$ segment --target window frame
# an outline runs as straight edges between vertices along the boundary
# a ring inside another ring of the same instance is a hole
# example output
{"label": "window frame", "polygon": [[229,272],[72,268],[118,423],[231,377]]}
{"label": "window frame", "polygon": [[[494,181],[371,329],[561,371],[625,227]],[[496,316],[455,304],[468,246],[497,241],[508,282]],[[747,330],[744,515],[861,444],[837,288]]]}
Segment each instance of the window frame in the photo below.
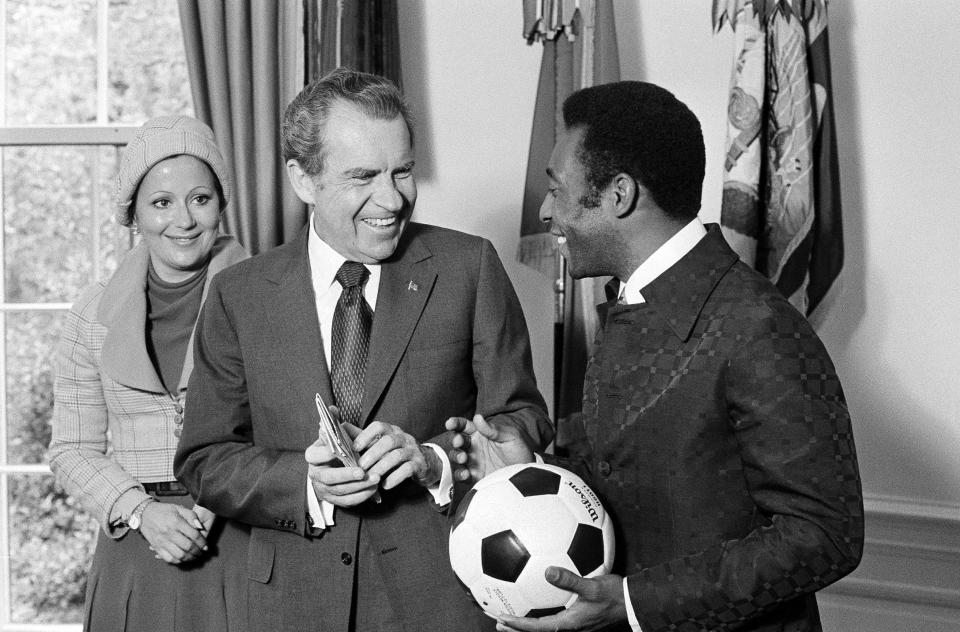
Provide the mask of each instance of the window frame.
{"label": "window frame", "polygon": [[[17,464],[8,462],[8,445],[9,427],[7,409],[7,314],[17,312],[67,312],[73,304],[69,302],[6,302],[6,257],[4,239],[0,240],[0,335],[0,632],[32,632],[49,631],[76,632],[82,629],[81,624],[23,624],[10,621],[12,610],[10,590],[12,586],[11,558],[8,554],[11,538],[9,479],[11,475],[52,476],[49,464]],[[0,151],[7,147],[22,146],[107,146],[122,147],[132,140],[139,126],[127,125],[91,125],[82,126],[0,126]],[[101,247],[96,223],[98,219],[95,213],[90,219],[93,224],[91,250],[94,262],[92,283],[98,281],[101,267],[98,263]],[[100,178],[95,177],[91,192],[92,200],[98,200]],[[0,197],[5,189],[2,165],[4,159],[0,154]],[[0,198],[0,227],[6,225],[5,206]],[[0,92],[0,110],[4,105],[5,92]],[[0,35],[0,47],[6,44]],[[0,12],[0,21],[6,15]],[[94,160],[95,169],[100,165]]]}
{"label": "window frame", "polygon": [[[108,30],[109,0],[96,0],[97,23],[96,42],[97,75],[96,84],[96,122],[82,125],[46,125],[6,126],[7,0],[0,0],[0,227],[6,226],[6,209],[3,203],[4,182],[3,167],[3,149],[16,146],[106,146],[121,147],[132,141],[140,125],[108,125]],[[11,532],[9,481],[11,476],[53,476],[48,464],[9,464],[7,394],[7,314],[18,312],[67,312],[73,303],[65,302],[9,303],[6,297],[6,264],[4,240],[0,235],[0,344],[0,632],[80,632],[82,624],[60,623],[12,623],[10,538]],[[94,264],[91,283],[99,281],[101,249],[98,230],[92,230],[93,241],[90,245]],[[101,177],[95,177],[91,192],[94,203],[99,199]],[[90,221],[96,226],[98,216],[94,212]],[[99,161],[94,161],[95,169],[99,169]]]}

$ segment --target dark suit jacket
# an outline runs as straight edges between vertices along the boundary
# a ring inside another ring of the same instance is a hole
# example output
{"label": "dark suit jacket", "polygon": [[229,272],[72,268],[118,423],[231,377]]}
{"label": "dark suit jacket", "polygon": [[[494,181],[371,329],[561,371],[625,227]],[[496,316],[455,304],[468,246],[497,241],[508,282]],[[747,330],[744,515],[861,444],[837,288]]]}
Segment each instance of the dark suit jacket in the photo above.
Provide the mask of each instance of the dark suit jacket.
{"label": "dark suit jacket", "polygon": [[849,417],[838,376],[824,347],[807,322],[766,279],[739,261],[714,225],[692,251],[643,290],[644,305],[601,305],[603,328],[588,367],[583,400],[584,441],[570,447],[572,460],[559,461],[584,475],[614,517],[617,528],[616,572],[628,575],[630,596],[644,632],[720,630],[821,630],[813,592],[849,573],[860,561],[863,539],[863,513],[860,483]]}
{"label": "dark suit jacket", "polygon": [[[390,603],[407,630],[492,628],[492,620],[486,618],[458,584],[450,568],[447,550],[448,524],[423,488],[409,481],[394,490],[382,492],[383,504],[337,510],[336,525],[313,538],[305,522],[307,467],[303,452],[319,435],[314,399],[316,391],[333,402],[312,289],[305,230],[295,241],[254,258],[215,277],[196,333],[196,361],[188,392],[184,430],[175,461],[175,472],[203,506],[251,528],[247,570],[251,581],[251,627],[256,630],[346,630],[353,593],[353,577],[359,537],[365,538],[375,551]],[[490,242],[442,228],[410,223],[393,258],[383,264],[367,362],[362,413],[365,422],[376,419],[400,425],[419,440],[450,446],[442,424],[450,416],[472,416],[475,412],[517,424],[545,445],[552,436],[543,401],[535,386],[526,324],[517,297]]]}

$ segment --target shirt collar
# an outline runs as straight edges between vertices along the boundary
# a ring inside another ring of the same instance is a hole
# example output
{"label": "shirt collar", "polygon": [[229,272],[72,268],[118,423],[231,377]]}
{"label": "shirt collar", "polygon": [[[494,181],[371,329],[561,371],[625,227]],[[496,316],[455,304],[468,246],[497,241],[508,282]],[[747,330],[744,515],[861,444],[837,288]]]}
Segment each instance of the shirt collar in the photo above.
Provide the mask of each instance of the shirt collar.
{"label": "shirt collar", "polygon": [[694,248],[699,241],[706,235],[706,230],[699,217],[696,217],[664,243],[633,272],[625,284],[621,285],[620,297],[622,302],[629,304],[643,303],[645,300],[641,293],[641,289],[647,286],[676,263]]}
{"label": "shirt collar", "polygon": [[[337,272],[346,259],[322,239],[317,233],[314,227],[314,216],[312,212],[309,218],[308,251],[312,280],[315,292],[319,296],[327,291],[335,282],[335,277]],[[380,264],[363,264],[371,273],[366,285],[365,295],[369,295],[371,290],[375,291],[379,284]]]}

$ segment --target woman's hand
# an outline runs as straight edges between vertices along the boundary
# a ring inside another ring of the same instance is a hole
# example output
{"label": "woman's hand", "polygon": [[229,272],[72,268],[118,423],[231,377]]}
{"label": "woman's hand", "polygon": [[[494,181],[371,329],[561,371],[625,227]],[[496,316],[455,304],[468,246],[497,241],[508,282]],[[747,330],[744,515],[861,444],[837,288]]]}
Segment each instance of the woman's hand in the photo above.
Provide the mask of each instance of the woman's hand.
{"label": "woman's hand", "polygon": [[150,501],[142,512],[140,532],[150,545],[157,558],[173,564],[180,564],[194,559],[207,550],[205,535],[204,524],[194,511],[177,505]]}

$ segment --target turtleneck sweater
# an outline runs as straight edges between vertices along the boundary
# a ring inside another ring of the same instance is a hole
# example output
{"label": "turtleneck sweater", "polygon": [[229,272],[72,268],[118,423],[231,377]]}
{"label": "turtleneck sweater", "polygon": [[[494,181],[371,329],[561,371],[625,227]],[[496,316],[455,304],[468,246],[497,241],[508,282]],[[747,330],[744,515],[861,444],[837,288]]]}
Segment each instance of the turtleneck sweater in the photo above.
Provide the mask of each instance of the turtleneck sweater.
{"label": "turtleneck sweater", "polygon": [[148,354],[165,388],[169,393],[176,394],[183,369],[187,346],[200,310],[207,265],[186,280],[174,283],[167,282],[159,278],[151,262],[147,278],[147,308],[146,341]]}

